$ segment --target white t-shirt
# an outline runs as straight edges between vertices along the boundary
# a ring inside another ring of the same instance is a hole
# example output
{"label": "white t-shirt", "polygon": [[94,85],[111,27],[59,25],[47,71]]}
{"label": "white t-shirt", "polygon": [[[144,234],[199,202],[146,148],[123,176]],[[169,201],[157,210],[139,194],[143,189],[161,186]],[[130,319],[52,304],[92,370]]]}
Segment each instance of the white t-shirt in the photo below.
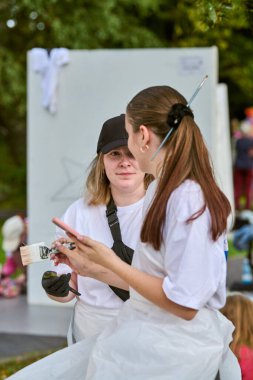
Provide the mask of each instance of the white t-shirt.
{"label": "white t-shirt", "polygon": [[[63,221],[82,235],[85,235],[105,244],[110,248],[113,246],[113,240],[106,215],[106,205],[96,206],[90,206],[85,203],[84,199],[79,199],[72,204],[66,211],[62,218]],[[88,277],[78,276],[78,290],[81,294],[80,299],[89,305],[107,308],[119,308],[123,302],[110,288],[107,284]],[[123,242],[134,250],[139,239],[142,222],[142,210],[144,197],[137,202],[128,206],[121,207],[117,207],[117,215],[119,220],[122,238]],[[72,271],[68,266],[61,264],[54,269],[60,274]],[[64,231],[57,227],[56,232],[57,238],[64,235]]]}
{"label": "white t-shirt", "polygon": [[[204,307],[214,309],[218,309],[224,306],[226,298],[226,259],[224,251],[227,249],[226,244],[226,236],[222,235],[216,242],[212,240],[210,231],[211,221],[209,210],[207,208],[202,215],[190,223],[186,223],[186,220],[196,212],[201,209],[204,203],[202,190],[198,184],[191,180],[186,180],[173,192],[167,204],[166,219],[163,236],[164,241],[159,251],[154,250],[151,245],[138,242],[132,264],[133,266],[153,275],[164,278],[163,285],[163,289],[168,298],[178,304],[195,309],[200,309]],[[154,181],[149,187],[146,195],[143,213],[147,209],[155,193],[157,181]],[[144,302],[149,302],[132,289],[130,289],[131,293],[131,298],[136,298]]]}

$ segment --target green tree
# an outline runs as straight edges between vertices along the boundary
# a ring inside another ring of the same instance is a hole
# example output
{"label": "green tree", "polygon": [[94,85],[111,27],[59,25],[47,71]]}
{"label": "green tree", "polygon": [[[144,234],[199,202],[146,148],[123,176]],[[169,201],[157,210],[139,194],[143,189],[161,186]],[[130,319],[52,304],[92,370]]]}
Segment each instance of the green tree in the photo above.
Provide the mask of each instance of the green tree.
{"label": "green tree", "polygon": [[253,103],[251,98],[253,82],[251,78],[253,71],[251,59],[253,50],[252,39],[252,28],[253,24],[252,13],[252,1],[234,0],[212,1],[200,0],[129,0],[0,0],[0,34],[1,38],[0,55],[0,83],[1,87],[0,108],[0,154],[2,158],[0,165],[0,207],[25,209],[26,204],[26,52],[34,47],[50,48],[62,46],[72,49],[124,48],[177,47],[209,46],[218,45],[220,53],[220,80],[229,83],[231,107],[231,114],[235,113],[247,103]]}

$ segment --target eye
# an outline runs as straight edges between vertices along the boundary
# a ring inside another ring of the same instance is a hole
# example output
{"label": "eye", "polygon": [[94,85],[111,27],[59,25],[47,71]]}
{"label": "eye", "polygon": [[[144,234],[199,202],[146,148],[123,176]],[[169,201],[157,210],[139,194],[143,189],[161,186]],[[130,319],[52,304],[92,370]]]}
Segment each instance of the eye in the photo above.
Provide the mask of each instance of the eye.
{"label": "eye", "polygon": [[129,151],[127,154],[127,157],[130,159],[134,159],[134,158],[133,154]]}
{"label": "eye", "polygon": [[121,155],[121,153],[120,152],[115,150],[116,151],[112,151],[108,154],[112,157],[117,157]]}

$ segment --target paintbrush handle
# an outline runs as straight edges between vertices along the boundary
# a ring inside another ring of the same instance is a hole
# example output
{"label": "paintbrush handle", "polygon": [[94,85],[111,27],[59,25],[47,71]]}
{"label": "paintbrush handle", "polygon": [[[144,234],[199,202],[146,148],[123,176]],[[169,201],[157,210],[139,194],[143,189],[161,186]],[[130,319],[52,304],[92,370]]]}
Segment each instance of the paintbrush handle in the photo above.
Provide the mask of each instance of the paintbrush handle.
{"label": "paintbrush handle", "polygon": [[[67,242],[69,243],[64,243],[63,246],[71,250],[75,249],[75,243],[73,242]],[[57,254],[61,252],[56,248],[51,248],[50,250],[49,248],[49,253],[50,255],[55,254]]]}
{"label": "paintbrush handle", "polygon": [[69,291],[70,291],[78,296],[82,295],[76,290],[69,286]]}

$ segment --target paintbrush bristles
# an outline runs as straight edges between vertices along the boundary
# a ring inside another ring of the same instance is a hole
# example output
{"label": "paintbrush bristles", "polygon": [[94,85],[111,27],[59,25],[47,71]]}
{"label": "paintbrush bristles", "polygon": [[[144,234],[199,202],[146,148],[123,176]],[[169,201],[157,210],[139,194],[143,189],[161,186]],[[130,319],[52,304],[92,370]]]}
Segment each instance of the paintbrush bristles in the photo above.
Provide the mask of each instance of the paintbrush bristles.
{"label": "paintbrush bristles", "polygon": [[[21,258],[23,266],[25,266],[36,262],[40,262],[45,260],[50,259],[50,255],[55,254],[61,252],[56,248],[48,248],[43,241],[42,243],[37,243],[30,245],[20,247],[20,250]],[[68,242],[62,244],[67,248],[71,250],[75,249],[75,245],[74,242]]]}
{"label": "paintbrush bristles", "polygon": [[46,247],[44,242],[34,244],[20,247],[20,250],[21,258],[23,266],[25,266],[30,264],[36,262],[44,261],[45,259],[49,259],[49,249]]}

